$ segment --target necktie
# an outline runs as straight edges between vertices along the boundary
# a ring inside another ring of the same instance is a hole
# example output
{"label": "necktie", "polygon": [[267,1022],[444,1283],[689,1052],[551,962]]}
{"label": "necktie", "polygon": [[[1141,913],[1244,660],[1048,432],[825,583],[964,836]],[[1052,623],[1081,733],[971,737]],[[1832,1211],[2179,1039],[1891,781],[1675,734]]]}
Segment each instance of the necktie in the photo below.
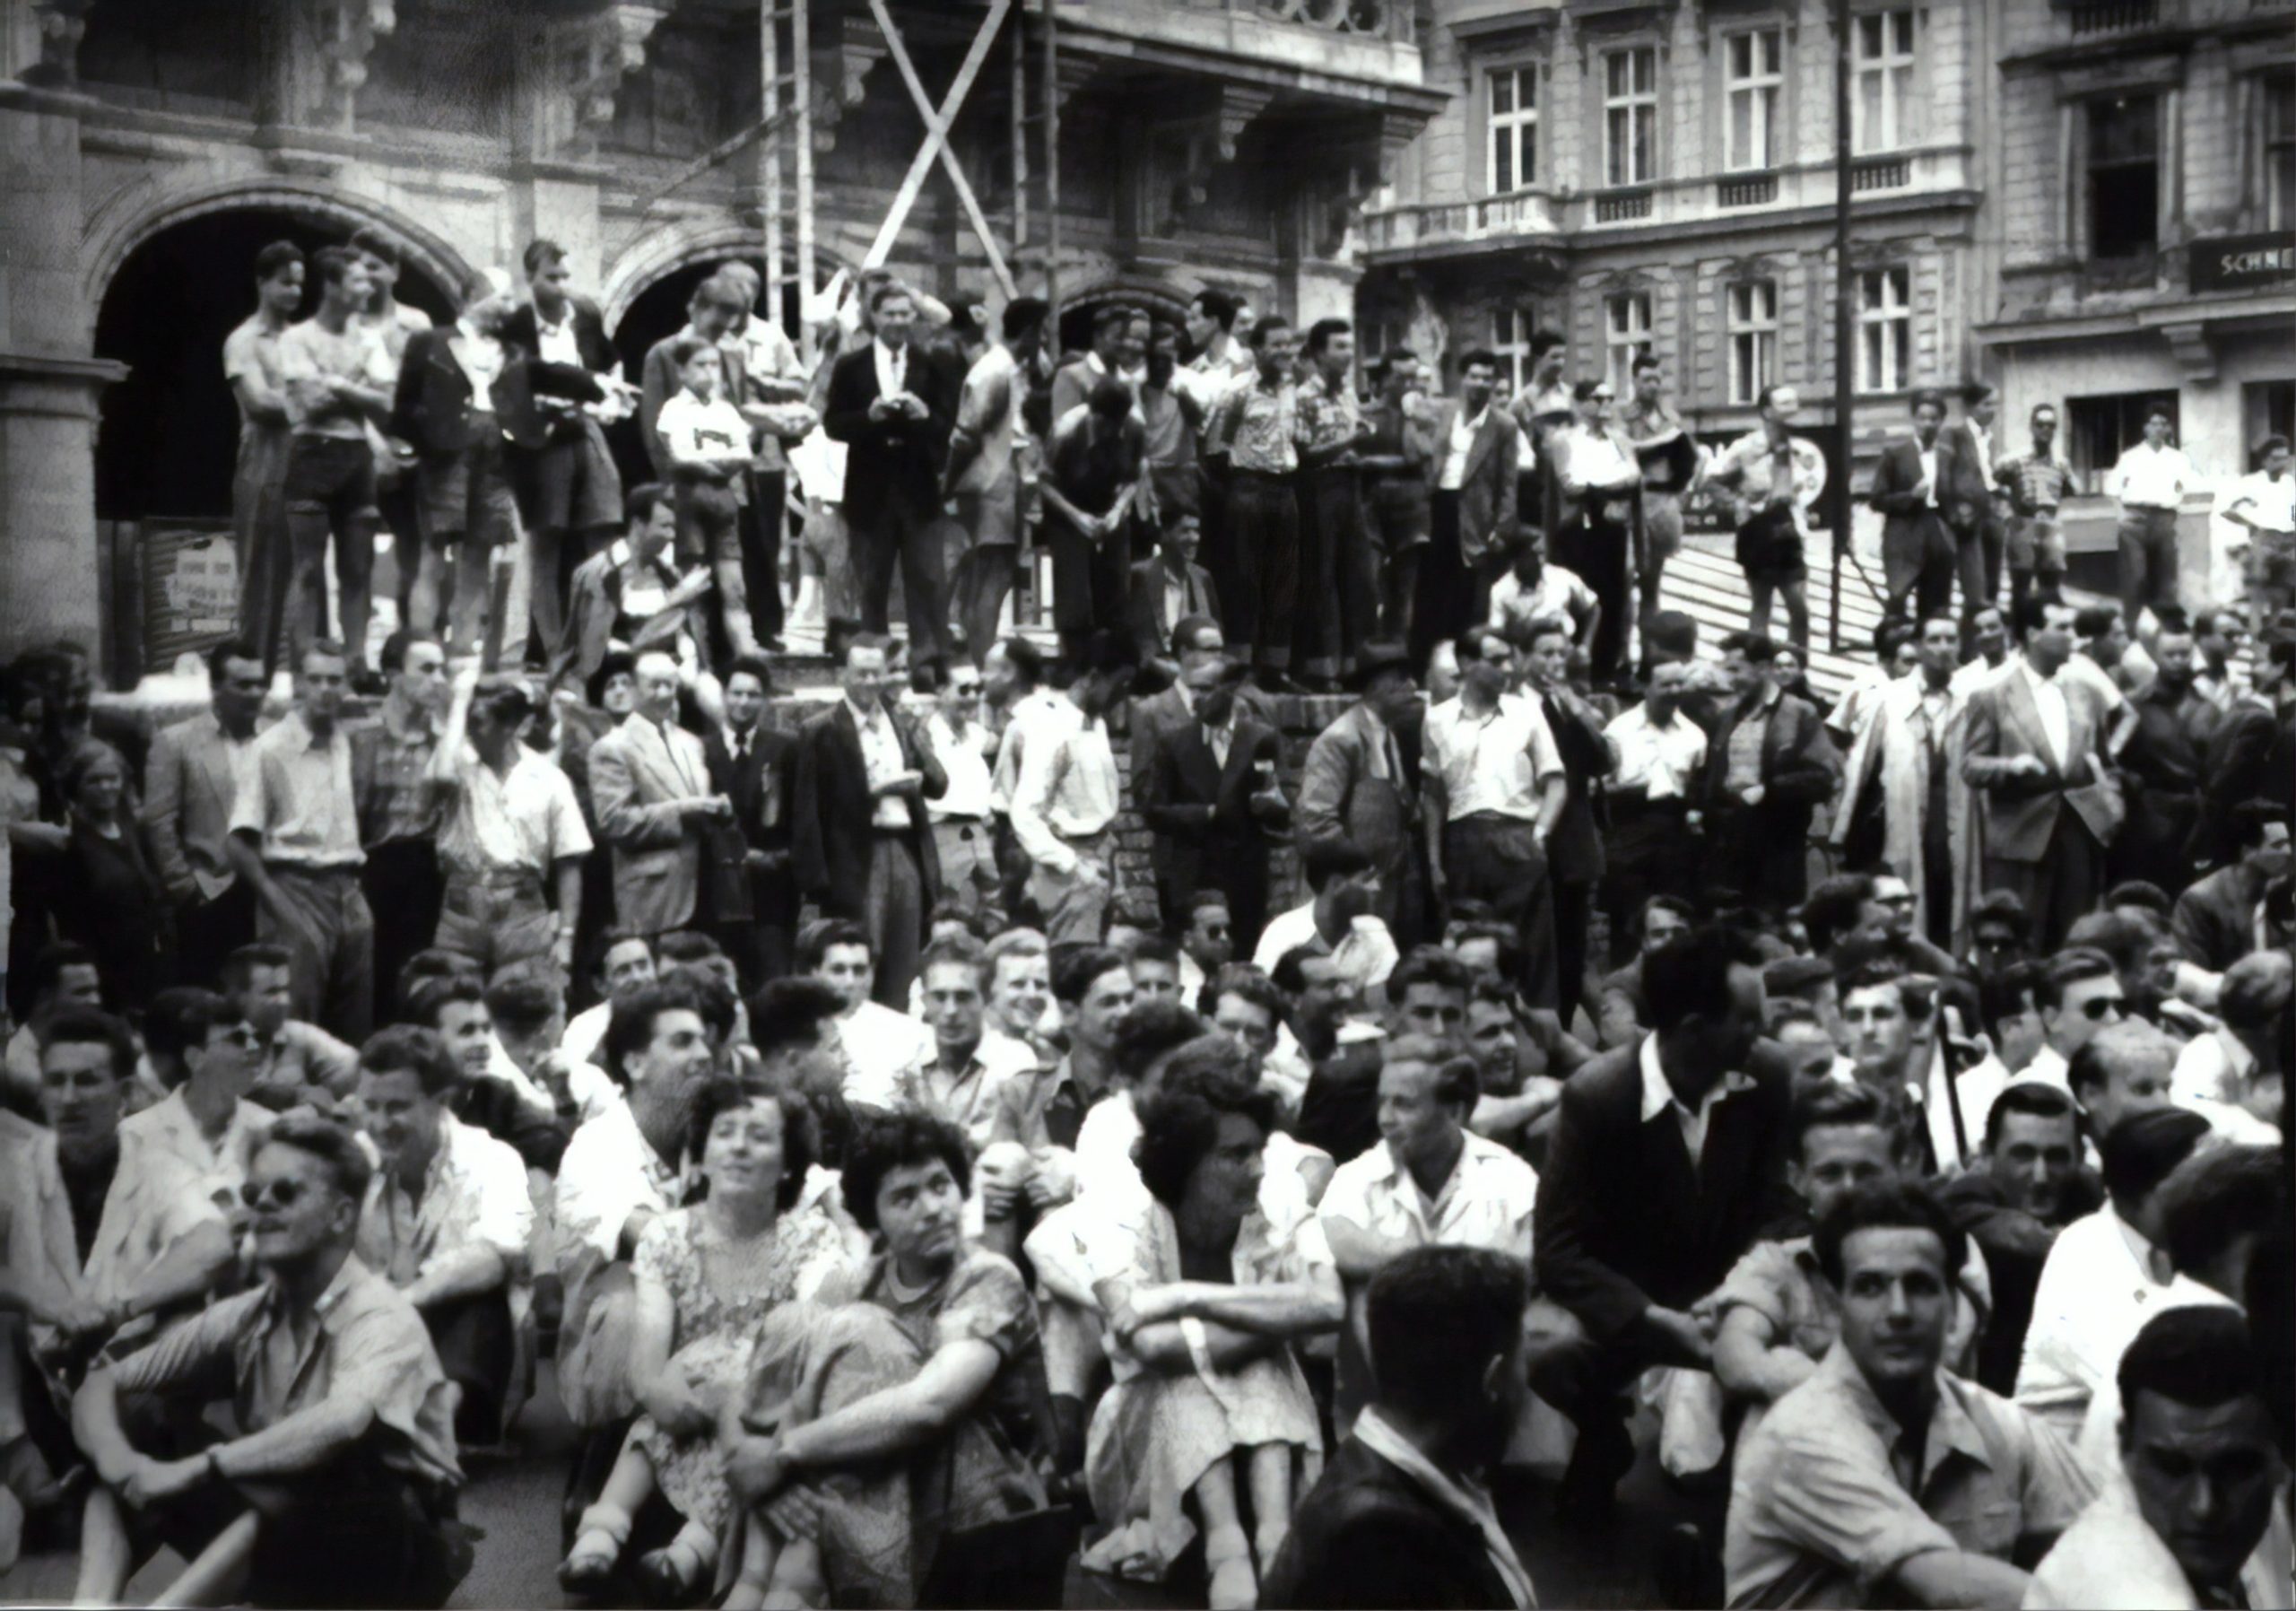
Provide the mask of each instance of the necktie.
{"label": "necktie", "polygon": [[1405,788],[1405,771],[1399,745],[1392,730],[1383,732],[1383,759],[1391,782],[1399,792]]}

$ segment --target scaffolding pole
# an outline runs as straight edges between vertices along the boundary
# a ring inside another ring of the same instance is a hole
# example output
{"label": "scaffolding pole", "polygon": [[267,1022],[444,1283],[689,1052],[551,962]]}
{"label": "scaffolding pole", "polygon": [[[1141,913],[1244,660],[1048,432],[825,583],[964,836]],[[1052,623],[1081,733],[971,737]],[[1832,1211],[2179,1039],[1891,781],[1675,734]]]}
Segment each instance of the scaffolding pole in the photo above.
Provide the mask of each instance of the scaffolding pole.
{"label": "scaffolding pole", "polygon": [[815,357],[813,321],[807,311],[816,292],[815,270],[814,163],[809,0],[794,0],[791,13],[793,92],[797,109],[793,160],[796,193],[794,276],[798,292],[798,346],[801,358],[809,370]]}
{"label": "scaffolding pole", "polygon": [[1060,90],[1057,25],[1057,0],[1042,0],[1043,29],[1043,187],[1045,201],[1045,295],[1050,310],[1047,327],[1057,349],[1061,312],[1060,280],[1061,228],[1059,197],[1059,111]]}
{"label": "scaffolding pole", "polygon": [[761,142],[759,158],[762,245],[762,286],[766,318],[778,324],[782,315],[782,220],[781,216],[782,170],[778,114],[780,108],[779,17],[773,0],[761,0],[760,34],[761,87],[761,115],[768,131]]}

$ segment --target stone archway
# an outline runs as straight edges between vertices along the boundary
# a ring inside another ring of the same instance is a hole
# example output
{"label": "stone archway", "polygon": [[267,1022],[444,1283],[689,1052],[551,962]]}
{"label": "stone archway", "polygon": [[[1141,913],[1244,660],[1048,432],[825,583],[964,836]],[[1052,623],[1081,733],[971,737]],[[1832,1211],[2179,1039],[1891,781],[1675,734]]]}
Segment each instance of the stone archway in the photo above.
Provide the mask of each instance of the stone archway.
{"label": "stone archway", "polygon": [[1193,292],[1161,280],[1135,276],[1118,276],[1101,280],[1077,292],[1062,296],[1057,344],[1066,353],[1089,350],[1093,316],[1104,306],[1123,302],[1144,309],[1156,320],[1182,328]]}

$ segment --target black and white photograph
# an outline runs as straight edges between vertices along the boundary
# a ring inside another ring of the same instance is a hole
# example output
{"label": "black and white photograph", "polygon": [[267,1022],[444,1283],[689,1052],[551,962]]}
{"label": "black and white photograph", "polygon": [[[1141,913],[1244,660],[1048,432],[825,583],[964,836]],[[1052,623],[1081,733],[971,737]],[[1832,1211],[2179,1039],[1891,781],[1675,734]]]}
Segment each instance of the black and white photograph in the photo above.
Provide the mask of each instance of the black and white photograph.
{"label": "black and white photograph", "polygon": [[435,1611],[1451,1611],[1916,1607],[2296,1610],[2296,0],[0,0],[0,1607],[230,1607]]}

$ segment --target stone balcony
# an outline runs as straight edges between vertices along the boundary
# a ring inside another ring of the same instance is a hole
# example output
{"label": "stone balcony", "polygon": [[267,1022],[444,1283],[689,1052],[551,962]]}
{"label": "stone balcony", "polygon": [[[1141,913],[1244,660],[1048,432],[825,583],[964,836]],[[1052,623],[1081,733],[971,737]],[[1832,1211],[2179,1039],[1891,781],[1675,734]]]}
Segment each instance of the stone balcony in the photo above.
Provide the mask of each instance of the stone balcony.
{"label": "stone balcony", "polygon": [[[1363,242],[1370,261],[1462,256],[1615,231],[1698,225],[1722,228],[1741,218],[1795,217],[1833,206],[1837,179],[1832,163],[1808,163],[1752,172],[1700,175],[1622,188],[1573,192],[1523,191],[1474,200],[1397,205],[1366,213]],[[1969,147],[1951,144],[1857,158],[1851,168],[1855,205],[1964,197],[1975,186]]]}
{"label": "stone balcony", "polygon": [[1312,81],[1339,81],[1370,86],[1418,89],[1423,82],[1413,0],[1059,0],[1062,48],[1162,60],[1171,65],[1185,58],[1219,57],[1288,75],[1305,74]]}

